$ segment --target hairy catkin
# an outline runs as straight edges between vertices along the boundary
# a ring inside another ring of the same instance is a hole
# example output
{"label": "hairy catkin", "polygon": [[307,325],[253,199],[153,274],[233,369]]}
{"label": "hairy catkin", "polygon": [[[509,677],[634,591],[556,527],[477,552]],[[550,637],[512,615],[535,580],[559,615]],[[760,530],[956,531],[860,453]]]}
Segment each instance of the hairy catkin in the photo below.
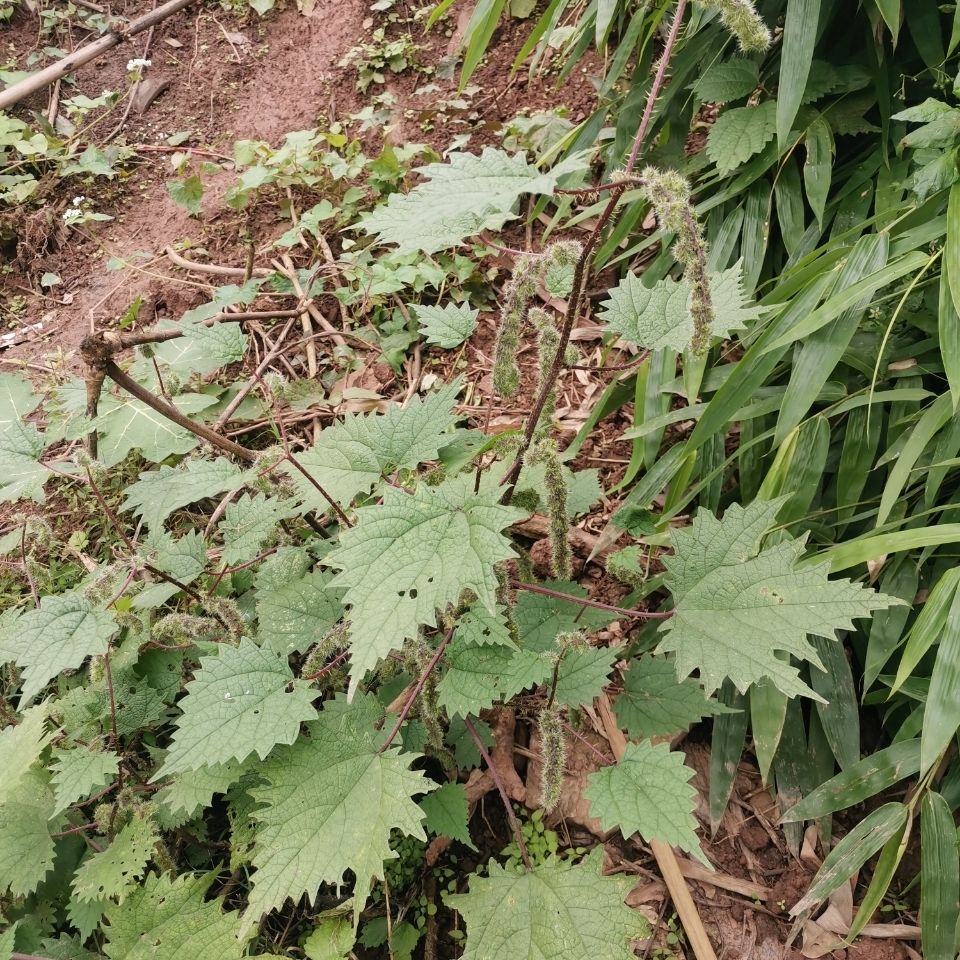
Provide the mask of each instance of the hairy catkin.
{"label": "hairy catkin", "polygon": [[536,290],[537,270],[537,259],[526,255],[517,258],[511,279],[504,289],[504,300],[501,313],[492,374],[494,389],[502,397],[514,397],[519,386],[520,376],[517,357],[520,347],[520,336],[528,305]]}
{"label": "hairy catkin", "polygon": [[569,579],[572,574],[572,556],[568,537],[569,519],[567,502],[568,494],[563,468],[558,455],[555,443],[547,437],[539,441],[531,451],[530,462],[544,465],[544,489],[550,532],[551,558],[554,576],[560,579]]}
{"label": "hairy catkin", "polygon": [[719,12],[723,24],[737,40],[741,50],[745,52],[762,52],[767,50],[771,43],[771,34],[765,23],[758,13],[752,0],[703,0],[704,5]]}
{"label": "hairy catkin", "polygon": [[560,334],[551,316],[546,310],[534,307],[529,312],[529,318],[537,332],[538,372],[538,393],[548,386],[543,408],[536,429],[535,436],[545,436],[550,430],[556,405],[555,383],[550,382],[556,357],[560,346]]}
{"label": "hairy catkin", "polygon": [[222,629],[220,624],[214,618],[195,616],[175,611],[160,618],[153,625],[151,631],[152,639],[167,644],[187,644],[198,639],[213,639]]}
{"label": "hairy catkin", "polygon": [[[432,754],[438,757],[445,766],[452,766],[452,759],[444,743],[444,731],[441,721],[435,677],[433,672],[423,685],[418,696],[417,706],[419,717],[425,728],[428,746]],[[405,649],[408,670],[415,676],[419,677],[426,671],[433,656],[434,652],[421,636],[407,642]]]}
{"label": "hairy catkin", "polygon": [[691,285],[690,310],[694,327],[690,350],[696,355],[702,355],[708,348],[713,327],[714,315],[709,279],[706,266],[706,244],[701,227],[696,218],[691,199],[689,182],[676,171],[663,171],[648,166],[643,172],[641,191],[650,204],[663,229],[674,234],[676,239],[672,252],[677,261],[684,267],[685,275]]}
{"label": "hairy catkin", "polygon": [[232,600],[225,597],[212,596],[204,599],[203,605],[207,613],[221,621],[228,631],[228,638],[234,645],[239,644],[240,639],[246,634],[248,625],[238,605]]}
{"label": "hairy catkin", "polygon": [[329,658],[347,647],[350,639],[347,623],[341,622],[332,627],[308,652],[301,668],[300,675],[302,679],[314,679],[316,674],[320,673]]}
{"label": "hairy catkin", "polygon": [[540,739],[541,763],[542,767],[540,804],[548,812],[552,811],[559,801],[561,796],[566,756],[566,743],[559,708],[555,705],[542,709],[538,715],[538,728]]}

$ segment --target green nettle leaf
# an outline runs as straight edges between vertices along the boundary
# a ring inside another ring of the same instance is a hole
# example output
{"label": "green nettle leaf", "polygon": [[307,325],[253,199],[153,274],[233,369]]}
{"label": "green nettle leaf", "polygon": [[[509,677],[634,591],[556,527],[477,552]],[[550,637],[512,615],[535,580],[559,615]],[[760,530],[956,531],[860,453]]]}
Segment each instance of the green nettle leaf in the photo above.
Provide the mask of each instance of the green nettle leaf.
{"label": "green nettle leaf", "polygon": [[577,707],[591,703],[603,691],[618,654],[618,649],[609,647],[593,647],[589,649],[569,651],[565,654],[558,669],[555,699],[557,703],[570,707]]}
{"label": "green nettle leaf", "polygon": [[0,377],[0,430],[4,430],[9,424],[18,422],[32,412],[41,403],[41,396],[34,391],[30,383],[19,374],[11,373],[2,373]]}
{"label": "green nettle leaf", "polygon": [[73,883],[74,894],[80,901],[95,902],[121,896],[142,874],[151,858],[158,836],[154,827],[149,820],[135,816],[117,834],[107,848],[88,857],[77,870]]}
{"label": "green nettle leaf", "polygon": [[728,174],[758,153],[772,140],[776,133],[776,100],[769,100],[756,105],[729,109],[721,113],[711,128],[707,141],[706,152],[709,159],[715,163],[719,174]]}
{"label": "green nettle leaf", "polygon": [[380,242],[397,244],[399,253],[419,251],[433,253],[458,244],[468,237],[485,229],[498,230],[509,220],[517,216],[514,210],[520,197],[525,194],[551,194],[561,176],[584,168],[586,164],[581,157],[568,158],[548,172],[542,172],[528,162],[522,153],[512,155],[487,146],[479,156],[468,153],[453,153],[447,163],[433,163],[415,170],[426,179],[406,194],[395,193],[360,222],[366,233],[376,234]]}
{"label": "green nettle leaf", "polygon": [[115,779],[118,771],[119,759],[115,753],[105,750],[96,752],[83,747],[65,750],[53,749],[52,779],[55,795],[55,803],[53,815],[63,812],[71,805],[89,796]]}
{"label": "green nettle leaf", "polygon": [[6,928],[0,935],[0,960],[10,960],[14,950],[16,930],[18,924],[16,923]]}
{"label": "green nettle leaf", "polygon": [[44,731],[48,704],[44,703],[25,711],[19,724],[6,726],[0,733],[0,768],[3,772],[3,777],[0,781],[0,804],[14,792],[50,741],[50,735]]}
{"label": "green nettle leaf", "polygon": [[464,304],[455,304],[449,303],[442,307],[417,305],[413,308],[419,324],[420,331],[428,343],[436,344],[445,349],[452,349],[457,347],[470,337],[477,325],[479,311]]}
{"label": "green nettle leaf", "polygon": [[237,647],[221,644],[215,656],[201,658],[199,670],[186,688],[187,696],[179,703],[182,713],[162,767],[152,780],[233,760],[243,761],[255,751],[262,761],[277,744],[290,744],[296,739],[302,722],[312,720],[317,714],[311,703],[317,694],[306,682],[294,679],[285,658],[244,638]]}
{"label": "green nettle leaf", "polygon": [[258,593],[256,610],[259,624],[258,639],[272,650],[285,656],[294,652],[303,652],[322,638],[343,616],[342,591],[329,587],[333,576],[330,571],[314,571],[271,592]]}
{"label": "green nettle leaf", "polygon": [[[605,321],[609,331],[636,345],[649,349],[668,348],[679,352],[688,349],[694,334],[694,321],[689,309],[692,287],[687,280],[675,281],[667,277],[652,287],[645,286],[641,277],[630,271],[604,301],[599,319]],[[712,337],[727,338],[731,333],[747,329],[748,324],[760,315],[760,309],[748,303],[743,293],[741,262],[726,270],[710,274],[710,286],[715,318]]]}
{"label": "green nettle leaf", "polygon": [[199,216],[201,209],[201,203],[204,191],[203,182],[199,175],[195,174],[182,180],[169,181],[167,185],[168,192],[175,203],[187,210],[193,216]]}
{"label": "green nettle leaf", "polygon": [[[518,594],[513,613],[515,623],[525,650],[538,653],[557,653],[556,637],[562,633],[599,629],[610,623],[613,618],[610,614],[598,609],[583,606],[574,600],[560,599],[530,592],[523,592]],[[581,585],[566,581],[546,581],[543,586],[575,598],[586,598],[589,592]]]}
{"label": "green nettle leaf", "polygon": [[480,646],[498,644],[516,648],[516,644],[512,636],[505,615],[505,607],[498,604],[493,614],[480,603],[473,603],[457,621],[455,637],[462,646],[471,645]]}
{"label": "green nettle leaf", "polygon": [[[144,458],[153,463],[159,463],[172,455],[189,453],[199,442],[196,436],[133,397],[118,397],[105,393],[100,399],[99,414],[92,424],[98,435],[98,459],[106,467],[116,466],[133,450],[139,451]],[[185,415],[195,414],[217,402],[215,397],[198,394],[184,394],[173,398],[172,403]]]}
{"label": "green nettle leaf", "polygon": [[670,659],[663,657],[647,656],[632,662],[626,675],[624,689],[614,702],[614,710],[621,726],[627,730],[631,738],[648,738],[671,735],[686,730],[706,716],[736,712],[715,700],[708,699],[698,683],[689,679],[678,682],[674,665]]}
{"label": "green nettle leaf", "polygon": [[496,702],[506,701],[523,690],[546,681],[551,676],[552,664],[547,658],[534,651],[525,649],[519,650],[501,644],[476,646],[455,637],[446,655],[447,670],[438,685],[439,702],[451,716],[476,715]]}
{"label": "green nettle leaf", "polygon": [[144,522],[152,529],[159,530],[165,520],[173,511],[202,499],[238,489],[243,484],[243,473],[237,466],[224,458],[214,460],[196,459],[188,461],[175,468],[163,465],[157,469],[141,473],[138,480],[126,488],[123,509],[132,511],[143,518]]}
{"label": "green nettle leaf", "polygon": [[[298,456],[301,463],[334,500],[347,505],[357,494],[369,492],[385,473],[400,468],[413,468],[426,461],[435,459],[448,431],[456,421],[454,406],[462,384],[459,379],[424,398],[414,397],[405,407],[393,406],[384,414],[348,415],[344,421],[323,431],[317,443]],[[326,511],[330,505],[299,472],[287,466],[286,471],[305,504],[312,508]]]}
{"label": "green nettle leaf", "polygon": [[733,59],[728,61],[715,63],[706,70],[694,87],[695,92],[701,101],[722,104],[748,96],[759,84],[759,66],[756,61],[744,59]]}
{"label": "green nettle leaf", "polygon": [[683,754],[671,751],[666,743],[655,745],[645,742],[628,743],[622,758],[614,765],[603,768],[590,775],[584,794],[590,802],[591,815],[598,817],[606,831],[619,827],[625,839],[638,832],[645,841],[659,840],[687,851],[707,864],[696,836],[697,822],[693,813],[696,803],[696,791],[689,781],[695,772],[685,765]]}
{"label": "green nettle leaf", "polygon": [[359,729],[349,715],[322,715],[309,726],[309,736],[276,753],[259,771],[268,784],[251,792],[261,806],[251,814],[260,825],[253,862],[256,869],[244,922],[249,929],[265,912],[281,906],[287,898],[314,897],[322,883],[342,884],[346,870],[355,875],[354,920],[356,925],[373,878],[383,878],[383,861],[397,856],[388,843],[393,828],[421,839],[427,839],[421,824],[423,813],[410,797],[435,789],[422,772],[408,769],[418,754],[403,753],[396,746],[380,753],[375,731]]}
{"label": "green nettle leaf", "polygon": [[650,930],[644,917],[623,902],[634,883],[624,876],[602,876],[600,851],[596,850],[581,865],[551,857],[527,872],[489,861],[487,877],[471,876],[467,894],[445,895],[445,903],[464,917],[467,935],[463,960],[580,960],[586,957],[601,957],[607,960],[633,960],[629,941],[647,936]]}
{"label": "green nettle leaf", "polygon": [[246,353],[248,338],[239,323],[218,322],[208,325],[202,322],[190,322],[185,318],[175,326],[183,331],[185,338],[195,344],[199,352],[205,356],[218,367],[241,361]]}
{"label": "green nettle leaf", "polygon": [[245,771],[245,764],[232,760],[221,764],[217,764],[191,771],[188,775],[174,778],[171,783],[157,794],[157,799],[175,816],[182,814],[189,818],[210,805],[215,794],[223,794],[242,777]]}
{"label": "green nettle leaf", "polygon": [[464,590],[471,590],[490,611],[495,610],[497,582],[494,565],[515,555],[501,530],[524,517],[524,511],[498,503],[503,490],[488,473],[475,494],[473,476],[459,476],[435,487],[421,485],[412,493],[388,486],[382,504],[358,509],[356,525],[340,534],[340,546],[323,561],[340,570],[332,586],[345,588],[344,602],[350,606],[351,638],[351,695],[356,689],[362,677],[386,655],[417,634],[419,628],[437,626],[437,609],[456,602]]}
{"label": "green nettle leaf", "polygon": [[54,800],[46,771],[32,769],[22,778],[17,786],[7,794],[0,806],[0,895],[8,892],[14,896],[27,896],[36,889],[54,864],[54,838],[50,835],[60,829],[60,821],[50,822]]}
{"label": "green nettle leaf", "polygon": [[426,818],[425,824],[428,831],[438,836],[445,836],[463,843],[472,849],[476,850],[470,836],[468,826],[469,810],[466,792],[463,784],[451,782],[442,785],[424,798],[419,804]]}
{"label": "green nettle leaf", "polygon": [[[189,585],[206,569],[207,559],[204,540],[199,530],[191,530],[179,538],[175,538],[160,526],[148,531],[143,539],[145,559],[159,570],[168,574],[184,585]],[[136,609],[150,609],[164,603],[179,592],[179,588],[165,581],[160,581],[148,585],[134,598],[133,605]]]}
{"label": "green nettle leaf", "polygon": [[165,876],[149,875],[142,886],[130,892],[120,905],[109,903],[104,910],[109,924],[105,928],[109,941],[104,950],[110,960],[181,960],[185,957],[212,958],[219,960],[239,960],[246,954],[245,941],[239,937],[239,918],[236,912],[222,912],[220,900],[205,901],[205,894],[216,878],[215,871],[204,876],[185,874],[173,880]]}
{"label": "green nettle leaf", "polygon": [[800,566],[806,538],[781,542],[761,550],[759,546],[785,500],[755,501],[745,508],[734,503],[720,520],[701,509],[689,527],[670,531],[675,555],[664,558],[668,583],[675,601],[674,616],[660,626],[664,637],[655,652],[675,652],[678,678],[684,679],[696,669],[707,693],[712,693],[728,677],[741,692],[766,676],[787,696],[802,695],[820,699],[799,677],[797,668],[777,654],[782,652],[823,667],[807,637],[808,633],[834,640],[838,630],[853,629],[853,620],[902,602],[845,579],[829,580],[830,562]]}
{"label": "green nettle leaf", "polygon": [[46,445],[44,437],[33,425],[20,421],[13,421],[0,429],[0,503],[29,498],[37,502],[43,502],[45,498],[43,487],[50,474],[50,470],[39,462]]}
{"label": "green nettle leaf", "polygon": [[23,670],[20,706],[30,703],[49,681],[65,670],[78,668],[88,656],[105,654],[109,640],[118,628],[110,612],[96,608],[78,591],[42,597],[39,608],[24,613],[16,622],[16,630],[4,636],[4,647],[14,653],[16,662]]}
{"label": "green nettle leaf", "polygon": [[230,565],[242,563],[257,555],[265,543],[274,536],[280,522],[293,516],[298,512],[295,503],[272,498],[261,493],[245,494],[229,504],[218,528],[224,540],[223,561]]}

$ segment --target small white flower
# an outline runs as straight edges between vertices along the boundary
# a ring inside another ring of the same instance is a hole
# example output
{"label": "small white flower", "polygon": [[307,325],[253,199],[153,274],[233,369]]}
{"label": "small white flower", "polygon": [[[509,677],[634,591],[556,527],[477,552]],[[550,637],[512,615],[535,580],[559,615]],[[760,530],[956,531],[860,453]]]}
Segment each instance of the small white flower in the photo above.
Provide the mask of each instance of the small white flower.
{"label": "small white flower", "polygon": [[130,72],[141,69],[145,69],[152,66],[152,60],[143,58],[133,58],[127,61],[127,71]]}
{"label": "small white flower", "polygon": [[73,198],[72,203],[74,207],[79,207],[87,198],[83,195],[78,195]]}

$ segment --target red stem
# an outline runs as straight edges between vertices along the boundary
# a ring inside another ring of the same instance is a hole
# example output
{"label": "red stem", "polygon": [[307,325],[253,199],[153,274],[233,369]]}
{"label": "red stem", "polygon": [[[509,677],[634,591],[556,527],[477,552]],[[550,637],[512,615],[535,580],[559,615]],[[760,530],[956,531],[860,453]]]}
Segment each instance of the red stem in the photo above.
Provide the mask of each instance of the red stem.
{"label": "red stem", "polygon": [[537,585],[517,580],[510,580],[513,588],[571,602],[582,606],[607,611],[627,618],[662,620],[669,619],[674,615],[674,611],[657,612],[631,609],[616,606],[580,597]]}

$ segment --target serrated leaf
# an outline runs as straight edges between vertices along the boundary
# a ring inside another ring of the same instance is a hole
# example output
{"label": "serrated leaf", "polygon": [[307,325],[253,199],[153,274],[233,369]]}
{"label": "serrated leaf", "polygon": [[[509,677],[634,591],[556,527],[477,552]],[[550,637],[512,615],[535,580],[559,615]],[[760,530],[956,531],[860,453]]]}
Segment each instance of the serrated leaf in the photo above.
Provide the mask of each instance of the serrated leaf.
{"label": "serrated leaf", "polygon": [[624,876],[602,876],[602,859],[595,850],[581,865],[552,856],[528,872],[504,867],[492,860],[488,863],[488,877],[471,876],[466,894],[444,895],[445,904],[463,915],[467,931],[466,948],[462,960],[579,960],[590,956],[610,960],[634,960],[629,941],[647,936],[649,929],[644,917],[623,903],[634,883]]}
{"label": "serrated leaf", "polygon": [[0,430],[4,430],[10,424],[21,420],[32,412],[40,404],[41,396],[34,392],[32,385],[18,373],[1,373],[0,378]]}
{"label": "serrated leaf", "polygon": [[373,879],[383,877],[383,861],[397,857],[388,844],[393,828],[425,840],[420,809],[410,797],[428,792],[436,786],[408,765],[418,756],[392,748],[380,753],[373,732],[360,731],[347,716],[321,716],[309,726],[309,737],[301,738],[292,746],[278,751],[259,771],[267,784],[251,792],[262,806],[251,814],[260,823],[253,862],[256,870],[244,920],[247,927],[254,925],[264,913],[304,894],[312,901],[322,883],[343,884],[346,870],[355,874],[354,915],[355,925]]}
{"label": "serrated leaf", "polygon": [[422,799],[419,805],[426,817],[425,826],[428,831],[437,836],[444,836],[463,843],[470,848],[476,850],[471,838],[468,827],[469,808],[465,788],[461,783],[450,782],[442,785]]}
{"label": "serrated leaf", "polygon": [[158,469],[142,472],[139,479],[124,490],[126,496],[121,509],[131,511],[140,516],[151,529],[160,530],[164,521],[173,511],[202,499],[238,489],[243,484],[243,474],[237,466],[224,458],[214,460],[198,459],[191,460],[174,468],[162,464]]}
{"label": "serrated leaf", "polygon": [[301,723],[317,716],[311,702],[317,695],[306,682],[294,679],[285,658],[244,638],[237,647],[222,643],[216,656],[201,658],[199,670],[186,688],[187,696],[179,703],[182,713],[162,767],[153,779],[234,760],[243,761],[255,751],[262,761],[277,744],[290,744],[296,739]]}
{"label": "serrated leaf", "polygon": [[45,448],[45,437],[31,424],[20,421],[15,421],[6,425],[0,432],[0,503],[29,498],[37,502],[43,502],[45,498],[43,487],[51,472],[48,468],[39,462]]}
{"label": "serrated leaf", "polygon": [[[571,518],[587,512],[601,498],[602,492],[599,481],[599,470],[595,469],[572,471],[564,464],[560,467],[567,486],[567,512]],[[527,494],[537,494],[541,511],[547,507],[542,496],[544,489],[545,466],[541,464],[525,464],[518,479],[516,489]]]}
{"label": "serrated leaf", "polygon": [[109,904],[105,911],[108,924],[105,928],[109,941],[105,948],[106,955],[112,960],[181,960],[185,957],[206,958],[221,960],[239,960],[246,954],[245,941],[238,936],[238,913],[222,912],[220,900],[205,901],[205,895],[216,875],[212,873],[205,876],[185,874],[173,880],[165,876],[149,875],[142,886],[132,891],[120,905]]}
{"label": "serrated leaf", "polygon": [[589,800],[591,815],[599,818],[605,831],[619,827],[626,840],[637,832],[646,841],[658,840],[687,851],[706,863],[696,835],[697,822],[693,813],[696,803],[696,791],[689,781],[695,772],[685,765],[682,753],[671,751],[667,743],[653,745],[646,741],[639,743],[628,743],[621,759],[613,766],[605,767],[590,775],[584,794]]}
{"label": "serrated leaf", "polygon": [[270,592],[257,593],[258,638],[276,653],[286,656],[293,652],[301,653],[320,640],[344,615],[341,591],[330,587],[331,572],[318,570]]}
{"label": "serrated leaf", "polygon": [[675,604],[674,616],[663,623],[657,652],[675,652],[678,678],[683,679],[697,669],[706,693],[712,693],[728,677],[741,692],[765,676],[786,695],[818,696],[799,678],[797,668],[777,654],[782,652],[823,667],[807,637],[808,633],[834,640],[838,630],[853,628],[853,620],[901,602],[844,579],[828,580],[829,563],[800,567],[805,540],[783,541],[761,550],[760,543],[784,501],[755,501],[745,508],[734,503],[720,520],[701,509],[689,528],[670,531],[674,554],[663,559]]}
{"label": "serrated leaf", "polygon": [[414,309],[421,333],[428,343],[433,343],[445,349],[453,349],[469,338],[475,329],[478,321],[479,311],[464,304],[447,303],[444,307],[417,305]]}
{"label": "serrated leaf", "polygon": [[0,731],[0,770],[4,773],[0,783],[0,804],[11,795],[40,756],[50,740],[50,735],[45,730],[47,703],[25,710],[19,723],[8,725]]}
{"label": "serrated leaf", "polygon": [[367,671],[424,626],[437,626],[436,609],[455,602],[464,590],[471,590],[490,611],[495,609],[497,582],[494,565],[515,555],[501,531],[524,516],[524,511],[498,503],[502,493],[495,477],[486,476],[475,494],[473,476],[459,476],[433,488],[421,484],[412,494],[388,486],[381,505],[360,508],[355,526],[341,533],[340,546],[323,561],[341,571],[331,585],[345,589],[344,602],[350,606],[351,640],[351,694]]}
{"label": "serrated leaf", "polygon": [[345,960],[349,955],[356,941],[353,925],[347,917],[332,916],[324,918],[303,943],[303,950],[307,960]]}
{"label": "serrated leaf", "polygon": [[[323,431],[318,442],[298,456],[300,461],[332,498],[342,504],[348,504],[357,494],[369,492],[387,471],[418,466],[422,462],[435,459],[445,434],[457,419],[453,411],[461,384],[459,379],[424,398],[414,397],[405,407],[393,406],[384,414],[348,415],[344,421]],[[302,500],[310,507],[326,511],[330,505],[300,473],[288,467],[286,471]]]}
{"label": "serrated leaf", "polygon": [[508,700],[523,690],[547,681],[552,671],[552,663],[537,652],[527,649],[515,650],[508,646],[498,645],[475,646],[455,639],[446,654],[447,670],[437,686],[439,702],[451,716],[458,715],[464,717],[477,714],[495,703]]}
{"label": "serrated leaf", "polygon": [[[687,280],[675,281],[667,277],[648,288],[641,278],[631,271],[610,293],[609,299],[602,304],[599,319],[606,322],[607,329],[629,342],[651,350],[665,348],[681,352],[689,348],[694,335],[694,322],[689,309],[692,287]],[[711,335],[716,338],[728,338],[731,333],[744,330],[761,313],[758,308],[749,304],[743,293],[741,262],[726,270],[710,274],[710,286],[715,318]]]}
{"label": "serrated leaf", "polygon": [[15,652],[16,662],[23,669],[20,706],[30,703],[49,681],[65,670],[78,668],[88,656],[99,655],[106,652],[108,641],[118,629],[113,616],[105,610],[97,609],[78,591],[42,597],[39,608],[24,613],[16,622],[16,632],[5,637],[5,645]]}
{"label": "serrated leaf", "polygon": [[447,163],[433,163],[415,170],[426,179],[406,194],[394,193],[360,222],[366,233],[376,234],[380,243],[396,244],[400,253],[419,251],[431,253],[459,244],[468,237],[486,229],[499,230],[507,221],[516,217],[515,207],[522,194],[552,194],[560,176],[583,168],[584,160],[574,156],[543,173],[528,162],[522,153],[512,155],[487,146],[480,155],[465,153],[452,153]]}
{"label": "serrated leaf", "polygon": [[275,536],[280,521],[294,516],[297,512],[296,505],[290,501],[283,501],[258,492],[251,495],[245,493],[229,504],[218,528],[224,540],[223,562],[230,565],[238,564],[251,559],[258,554],[265,543]]}
{"label": "serrated leaf", "polygon": [[53,794],[49,787],[48,777],[44,771],[31,769],[0,805],[0,895],[8,892],[14,896],[26,896],[33,892],[44,879],[54,864],[54,839],[50,834],[60,829],[58,822],[49,823],[53,807]]}
{"label": "serrated leaf", "polygon": [[461,645],[494,645],[498,644],[516,648],[516,644],[512,636],[505,615],[505,607],[498,604],[495,611],[491,613],[482,604],[474,603],[464,613],[457,622],[456,636]]}
{"label": "serrated leaf", "polygon": [[670,735],[686,730],[706,716],[735,712],[717,701],[708,699],[698,683],[690,679],[678,681],[673,663],[665,657],[646,656],[632,663],[626,675],[624,689],[613,704],[618,721],[632,738],[650,738]]}
{"label": "serrated leaf", "polygon": [[54,816],[64,811],[79,800],[86,798],[115,779],[118,771],[119,757],[114,753],[107,750],[96,752],[80,746],[72,749],[54,749],[51,769],[52,775],[51,783],[55,794]]}
{"label": "serrated leaf", "polygon": [[569,650],[563,657],[558,670],[555,697],[557,703],[570,707],[577,707],[591,703],[603,691],[618,654],[616,649],[608,647],[592,647],[586,650]]}
{"label": "serrated leaf", "polygon": [[745,59],[734,59],[713,64],[703,74],[694,87],[695,92],[701,101],[711,103],[722,104],[745,97],[757,87],[759,80],[759,66],[756,61]]}
{"label": "serrated leaf", "polygon": [[513,610],[513,617],[524,649],[536,653],[557,652],[556,637],[562,633],[599,629],[613,621],[612,615],[596,608],[586,607],[576,602],[576,598],[586,598],[589,592],[579,584],[566,581],[546,581],[543,586],[575,599],[566,600],[530,592],[519,592]]}
{"label": "serrated leaf", "polygon": [[207,326],[204,322],[190,321],[186,317],[174,326],[182,331],[186,340],[195,345],[195,349],[218,368],[229,364],[240,362],[246,353],[248,338],[239,323],[217,322]]}
{"label": "serrated leaf", "polygon": [[708,158],[716,164],[717,172],[723,175],[730,173],[764,148],[776,135],[776,100],[769,100],[757,105],[729,109],[721,113],[711,128],[707,141],[706,151]]}
{"label": "serrated leaf", "polygon": [[189,775],[174,778],[170,784],[157,794],[157,800],[176,816],[181,814],[189,818],[210,805],[214,795],[226,793],[228,789],[242,777],[245,771],[245,765],[234,759],[225,763],[213,765],[191,771]]}
{"label": "serrated leaf", "polygon": [[167,183],[168,192],[176,204],[182,207],[193,216],[199,216],[201,209],[201,203],[204,191],[203,182],[199,175],[194,174],[182,180],[172,180]]}
{"label": "serrated leaf", "polygon": [[82,901],[93,902],[119,897],[140,877],[152,857],[158,834],[149,820],[134,816],[118,833],[105,849],[88,857],[77,870],[73,883],[74,896]]}
{"label": "serrated leaf", "polygon": [[[158,569],[185,585],[190,585],[207,567],[207,557],[203,538],[199,530],[190,530],[181,537],[175,538],[161,526],[148,530],[142,541],[147,550],[145,552],[150,563]],[[134,598],[134,608],[147,609],[161,605],[179,592],[179,588],[165,581],[161,581],[149,585]]]}
{"label": "serrated leaf", "polygon": [[0,960],[11,960],[15,945],[15,935],[18,924],[15,923],[0,932]]}

